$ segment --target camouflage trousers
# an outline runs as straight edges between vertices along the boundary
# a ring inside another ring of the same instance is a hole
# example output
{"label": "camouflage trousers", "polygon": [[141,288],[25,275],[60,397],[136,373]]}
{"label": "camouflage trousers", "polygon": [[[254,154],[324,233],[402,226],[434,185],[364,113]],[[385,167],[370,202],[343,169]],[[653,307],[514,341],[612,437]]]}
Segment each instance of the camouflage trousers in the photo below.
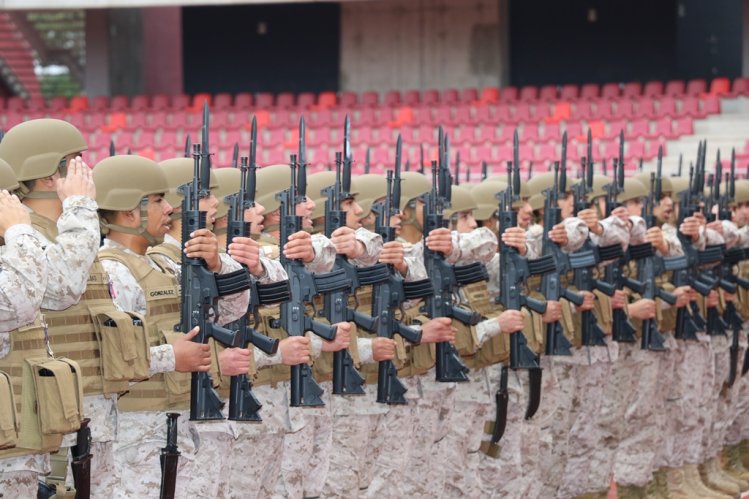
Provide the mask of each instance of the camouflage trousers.
{"label": "camouflage trousers", "polygon": [[235,439],[231,442],[230,459],[223,459],[222,478],[218,492],[218,497],[236,499],[247,497],[270,497],[273,493],[281,472],[284,436],[288,427],[288,392],[281,387],[266,386],[253,386],[254,395],[263,403],[260,414],[263,421],[259,423],[243,422],[233,422]]}
{"label": "camouflage trousers", "polygon": [[676,375],[677,363],[682,359],[682,354],[679,349],[679,342],[674,337],[673,332],[663,332],[667,350],[658,355],[659,365],[658,383],[656,387],[657,393],[655,398],[654,417],[657,426],[656,439],[652,445],[656,451],[651,464],[651,474],[672,462],[675,435],[670,432],[670,420],[672,416],[670,412],[674,407],[673,401],[678,397],[676,389]]}
{"label": "camouflage trousers", "polygon": [[286,433],[284,437],[281,475],[276,485],[274,497],[288,497],[292,498],[309,497],[316,497],[321,495],[328,473],[329,461],[329,456],[332,444],[332,438],[331,381],[320,384],[324,391],[322,398],[325,403],[325,407],[290,407],[290,414],[298,413],[302,415],[304,424],[300,429]]}
{"label": "camouflage trousers", "polygon": [[[14,499],[19,498],[32,498],[37,497],[38,485],[38,473],[31,471],[10,471],[6,472],[0,472],[0,498]],[[2,469],[2,460],[0,460],[0,469]]]}
{"label": "camouflage trousers", "polygon": [[575,355],[581,360],[574,366],[572,375],[575,383],[575,390],[568,419],[571,423],[566,444],[567,449],[564,475],[558,494],[563,497],[576,496],[596,489],[590,479],[591,470],[605,464],[594,461],[595,453],[602,440],[602,433],[597,425],[606,388],[612,368],[612,361],[616,360],[619,346],[608,338],[610,345],[585,347],[575,351]]}
{"label": "camouflage trousers", "polygon": [[740,347],[737,377],[735,382],[730,391],[732,409],[729,413],[728,429],[726,433],[725,442],[726,445],[735,445],[739,443],[743,440],[749,438],[749,375],[742,376],[741,371],[744,358],[746,354],[747,344],[747,334],[749,334],[749,323],[745,321],[740,341]]}
{"label": "camouflage trousers", "polygon": [[422,431],[416,427],[416,408],[420,393],[419,379],[415,377],[400,378],[407,390],[405,397],[409,403],[402,405],[395,405],[389,406],[387,413],[378,418],[371,440],[371,448],[375,449],[373,456],[374,465],[369,467],[369,459],[367,465],[372,471],[372,476],[366,491],[362,491],[362,495],[369,498],[396,497],[405,497],[404,481],[406,475],[413,472],[409,468],[409,453],[414,444],[416,431]]}
{"label": "camouflage trousers", "polygon": [[724,391],[724,384],[728,377],[730,366],[729,342],[728,337],[721,335],[711,337],[712,358],[714,369],[713,382],[707,394],[709,398],[709,413],[710,423],[703,435],[704,455],[706,460],[716,456],[722,449],[729,423],[730,399]]}
{"label": "camouflage trousers", "polygon": [[365,385],[365,396],[332,397],[334,415],[333,420],[332,446],[330,454],[330,464],[327,478],[323,491],[323,497],[357,497],[360,490],[367,488],[371,482],[375,463],[380,450],[374,444],[378,422],[388,411],[388,405],[376,403],[377,384]]}
{"label": "camouflage trousers", "polygon": [[658,394],[658,377],[660,364],[659,353],[636,348],[628,351],[636,370],[632,385],[633,395],[621,422],[626,431],[616,450],[614,466],[614,477],[617,482],[623,485],[643,486],[651,480],[651,467],[656,451],[653,447],[658,429],[655,420],[656,398]]}

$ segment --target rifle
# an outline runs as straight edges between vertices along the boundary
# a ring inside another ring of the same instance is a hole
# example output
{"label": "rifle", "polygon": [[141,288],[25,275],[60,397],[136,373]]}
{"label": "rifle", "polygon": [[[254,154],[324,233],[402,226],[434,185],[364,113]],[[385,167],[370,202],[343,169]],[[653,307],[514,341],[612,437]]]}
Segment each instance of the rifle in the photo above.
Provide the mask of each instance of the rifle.
{"label": "rifle", "polygon": [[[616,288],[607,282],[594,278],[593,271],[600,261],[615,259],[617,254],[621,254],[621,248],[616,245],[595,248],[588,238],[580,250],[570,255],[570,263],[574,271],[574,280],[575,286],[578,290],[591,292],[596,289],[608,296],[613,296]],[[574,206],[575,215],[589,206],[586,197],[593,185],[593,162],[590,156],[586,160],[585,156],[581,159],[582,181],[573,186]],[[592,310],[583,310],[581,314],[581,328],[582,344],[586,346],[605,346],[605,334],[598,323]],[[592,155],[592,139],[590,129],[588,135],[588,154]]]}
{"label": "rifle", "polygon": [[[420,144],[420,162],[419,173],[424,174],[425,174],[424,152],[424,149],[423,144]],[[748,166],[748,170],[749,172],[749,168]]]}
{"label": "rifle", "polygon": [[[449,317],[460,321],[467,325],[476,325],[480,320],[479,314],[454,306],[452,300],[457,287],[487,279],[486,268],[479,262],[458,267],[446,263],[444,255],[427,247],[426,240],[432,230],[447,227],[443,215],[444,208],[450,206],[451,180],[447,163],[445,142],[443,132],[440,127],[440,144],[439,167],[437,161],[432,161],[432,190],[426,195],[423,210],[423,240],[424,262],[427,274],[432,281],[433,294],[426,298],[426,311],[429,318]],[[438,342],[436,346],[436,380],[442,382],[459,382],[468,381],[467,374],[468,368],[463,364],[455,347],[450,342]]]}
{"label": "rifle", "polygon": [[454,181],[455,186],[460,184],[460,152],[459,150],[456,154]]}
{"label": "rifle", "polygon": [[[307,271],[303,262],[297,259],[288,259],[281,251],[280,260],[288,275],[291,291],[291,299],[280,306],[280,324],[289,336],[304,336],[305,331],[311,331],[326,340],[331,341],[335,339],[337,327],[322,323],[306,315],[305,304],[312,302],[314,295],[318,294],[318,284],[313,274]],[[306,165],[305,130],[304,118],[301,116],[299,130],[299,155],[292,154],[290,159],[291,179],[289,189],[275,195],[280,203],[280,243],[282,248],[288,241],[290,235],[302,230],[302,218],[296,215],[296,204],[306,201]],[[308,406],[323,406],[324,403],[320,397],[324,391],[313,379],[309,364],[291,366],[291,386],[290,403],[291,407]]]}
{"label": "rifle", "polygon": [[[325,234],[329,239],[336,230],[346,225],[346,213],[341,208],[342,201],[350,197],[351,177],[350,120],[346,114],[344,129],[343,155],[336,152],[336,172],[335,185],[322,190],[322,194],[327,196],[325,203]],[[347,286],[325,294],[324,299],[324,306],[327,320],[332,324],[349,320],[347,307],[349,295],[353,293],[358,285],[356,269],[344,255],[336,254],[335,268],[345,272]],[[347,349],[334,352],[333,357],[333,394],[363,395],[365,392],[363,388],[364,379],[355,368],[353,360]]]}
{"label": "rifle", "polygon": [[[232,159],[231,166],[233,168],[238,168],[239,166],[239,144],[235,142],[233,149]],[[255,118],[253,115],[253,122]],[[254,142],[254,138],[252,142],[253,144]],[[255,123],[255,128],[256,126],[256,121]]]}
{"label": "rifle", "polygon": [[[618,290],[622,290],[625,286],[637,293],[643,294],[645,290],[645,283],[635,280],[624,274],[622,268],[628,263],[622,251],[614,262],[606,266],[604,274],[604,281],[612,285]],[[623,146],[623,131],[620,135],[620,157],[613,160],[614,183],[604,186],[606,193],[606,217],[611,216],[613,210],[620,206],[616,197],[623,191],[624,181]],[[636,331],[623,309],[612,309],[612,340],[619,342],[634,343],[636,339],[635,335]]]}
{"label": "rifle", "polygon": [[167,433],[166,446],[160,450],[160,459],[162,474],[160,489],[160,499],[173,499],[175,495],[178,461],[181,454],[177,445],[177,430],[179,413],[170,412],[166,414],[167,418]]}
{"label": "rifle", "polygon": [[[519,168],[516,163],[508,163],[508,184],[506,189],[497,195],[499,200],[500,266],[499,279],[500,291],[497,302],[503,305],[505,310],[518,310],[525,307],[542,314],[546,312],[546,303],[521,294],[521,287],[530,275],[556,271],[553,259],[544,258],[539,262],[530,262],[525,258],[521,257],[515,248],[505,245],[501,236],[508,228],[517,226],[517,214],[511,207],[520,188]],[[495,396],[497,407],[496,417],[491,431],[492,435],[490,441],[482,444],[482,450],[495,458],[499,449],[497,444],[503,435],[506,425],[508,396],[507,387],[508,369],[515,371],[522,368],[529,371],[529,400],[525,416],[526,420],[532,418],[540,403],[541,392],[542,370],[538,363],[538,358],[528,346],[525,337],[521,331],[510,335],[510,345],[509,366],[502,366],[500,386]],[[540,267],[531,269],[531,264],[541,263]]]}
{"label": "rifle", "polygon": [[185,142],[184,155],[185,158],[190,158],[192,149],[191,140],[191,139],[189,132],[186,136]]}
{"label": "rifle", "polygon": [[[202,258],[190,258],[183,254],[181,265],[181,294],[180,321],[175,330],[187,332],[196,326],[200,328],[199,333],[192,339],[197,343],[206,344],[210,337],[229,347],[239,347],[241,339],[237,331],[224,328],[213,322],[219,297],[237,293],[249,289],[250,281],[248,273],[244,268],[228,274],[217,275],[207,269]],[[209,148],[209,117],[207,103],[203,110],[202,149],[200,144],[193,145],[194,175],[192,182],[179,187],[179,191],[184,197],[182,204],[182,240],[184,245],[190,238],[192,233],[206,227],[206,213],[199,210],[199,199],[208,195],[211,163]],[[206,372],[193,372],[191,382],[190,420],[224,419],[221,410],[223,403],[213,388],[210,374]]]}
{"label": "rifle", "polygon": [[[396,319],[396,311],[400,310],[403,317],[402,303],[408,299],[402,276],[392,265],[386,264],[385,280],[375,278],[372,294],[372,315],[375,319],[373,328],[378,337],[392,338],[396,333],[412,343],[419,343],[421,339],[421,332],[403,324]],[[387,171],[387,191],[384,203],[375,203],[372,208],[376,212],[375,232],[381,236],[384,242],[395,241],[395,229],[389,225],[390,216],[399,212],[400,198],[400,136],[396,151],[395,178],[392,171]],[[377,403],[407,404],[404,395],[407,390],[397,376],[397,370],[391,360],[378,362]],[[361,281],[365,279],[363,273],[372,274],[378,273],[378,266],[359,269]],[[425,291],[418,298],[431,293],[431,286],[428,281],[416,283]]]}
{"label": "rifle", "polygon": [[115,144],[114,139],[110,139],[109,152],[109,156],[112,157],[116,155],[116,148]]}
{"label": "rifle", "polygon": [[[561,282],[561,276],[565,275],[571,270],[569,255],[563,252],[560,246],[549,238],[549,233],[555,225],[561,222],[561,210],[558,205],[558,199],[560,192],[564,194],[566,190],[566,172],[562,171],[561,182],[559,175],[559,162],[554,162],[554,183],[552,188],[545,191],[544,212],[544,229],[542,243],[542,256],[551,256],[554,260],[555,271],[542,275],[540,292],[549,301],[557,301],[562,297],[578,306],[583,304],[584,297],[567,288],[563,288]],[[570,349],[571,345],[565,336],[561,323],[557,321],[546,325],[545,355],[571,355]]]}
{"label": "rifle", "polygon": [[[242,157],[240,168],[240,192],[225,198],[229,205],[227,232],[227,251],[235,237],[250,237],[250,224],[244,221],[245,210],[254,207],[255,188],[257,124],[253,115],[250,149],[250,158]],[[262,406],[252,392],[252,385],[248,374],[241,374],[230,377],[229,419],[243,421],[262,421],[258,413]],[[247,348],[250,343],[271,356],[277,352],[279,341],[258,332],[248,324],[248,317],[245,315],[228,327],[239,330],[242,348]],[[264,303],[276,303],[280,301],[276,295],[279,288],[288,290],[288,281],[263,285],[259,284],[253,279],[251,289],[251,298],[247,313],[258,314],[257,308]],[[267,301],[271,289],[274,301]],[[255,324],[260,323],[256,319]]]}
{"label": "rifle", "polygon": [[488,165],[486,161],[482,161],[481,168],[481,181],[485,180],[488,176]]}
{"label": "rifle", "polygon": [[369,174],[370,170],[370,158],[371,148],[367,146],[366,154],[365,158],[364,171],[365,174]]}
{"label": "rifle", "polygon": [[533,168],[533,162],[531,161],[529,165],[529,167],[527,175],[527,180],[530,180],[531,176],[532,178]]}
{"label": "rifle", "polygon": [[76,492],[76,498],[81,499],[88,499],[90,496],[90,486],[91,462],[92,456],[90,452],[91,436],[91,430],[89,426],[90,418],[84,418],[81,422],[80,427],[76,434],[76,445],[71,448],[72,454],[72,462],[71,464]]}

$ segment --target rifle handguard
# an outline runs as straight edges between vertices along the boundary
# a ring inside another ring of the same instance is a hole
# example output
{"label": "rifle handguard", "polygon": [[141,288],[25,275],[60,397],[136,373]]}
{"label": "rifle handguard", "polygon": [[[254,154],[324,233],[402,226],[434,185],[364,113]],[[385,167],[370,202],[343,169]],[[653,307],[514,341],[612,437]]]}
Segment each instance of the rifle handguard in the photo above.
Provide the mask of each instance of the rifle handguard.
{"label": "rifle handguard", "polygon": [[352,283],[348,278],[344,269],[339,268],[330,272],[322,274],[314,274],[315,289],[317,293],[322,294],[330,293],[338,291],[350,290]]}
{"label": "rifle handguard", "polygon": [[570,264],[571,269],[582,269],[592,267],[598,263],[596,258],[596,254],[590,250],[584,250],[569,254],[569,258]]}
{"label": "rifle handguard", "polygon": [[598,261],[604,261],[620,259],[625,255],[620,244],[608,245],[610,246],[599,247],[598,246],[596,250],[598,254]]}
{"label": "rifle handguard", "polygon": [[356,271],[360,285],[363,286],[380,284],[388,280],[390,276],[390,270],[387,264],[380,263],[369,267],[357,267]]}
{"label": "rifle handguard", "polygon": [[239,269],[239,270],[226,274],[215,274],[216,284],[219,296],[226,296],[250,289],[251,285],[250,275],[246,269]]}
{"label": "rifle handguard", "polygon": [[281,303],[289,301],[291,298],[291,293],[289,281],[287,280],[265,284],[261,284],[255,281],[250,292],[256,297],[258,305],[264,305]]}
{"label": "rifle handguard", "polygon": [[406,300],[422,299],[433,295],[433,287],[432,282],[428,279],[417,281],[407,282],[403,282],[404,296]]}
{"label": "rifle handguard", "polygon": [[454,266],[453,269],[457,284],[460,286],[464,286],[470,284],[482,281],[488,280],[489,276],[485,266],[481,262],[476,262],[471,264],[460,266]]}
{"label": "rifle handguard", "polygon": [[697,251],[697,260],[699,265],[710,264],[720,262],[723,258],[724,251],[725,245],[713,245],[711,246],[707,246],[704,251]]}
{"label": "rifle handguard", "polygon": [[689,265],[687,257],[682,255],[683,256],[664,257],[663,260],[664,271],[674,271],[687,269]]}
{"label": "rifle handguard", "polygon": [[640,260],[646,258],[651,257],[655,255],[655,251],[653,245],[650,243],[645,243],[638,245],[630,245],[628,248],[628,258],[631,260]]}
{"label": "rifle handguard", "polygon": [[531,275],[541,275],[557,271],[556,263],[553,255],[550,254],[539,258],[527,261],[529,273]]}

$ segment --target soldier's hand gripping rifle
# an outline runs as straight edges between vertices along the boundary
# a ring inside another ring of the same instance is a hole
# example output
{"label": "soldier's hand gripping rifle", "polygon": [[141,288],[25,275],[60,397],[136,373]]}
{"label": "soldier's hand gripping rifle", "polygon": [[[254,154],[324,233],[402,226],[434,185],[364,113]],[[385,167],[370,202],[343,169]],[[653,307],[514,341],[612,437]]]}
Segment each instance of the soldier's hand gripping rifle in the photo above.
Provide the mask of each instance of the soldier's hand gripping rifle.
{"label": "soldier's hand gripping rifle", "polygon": [[[306,331],[311,331],[325,340],[334,341],[336,334],[336,326],[325,324],[306,315],[306,304],[312,302],[315,295],[319,294],[318,285],[312,273],[307,270],[302,260],[286,258],[282,250],[280,260],[288,276],[291,293],[291,299],[280,306],[280,325],[289,336],[304,336]],[[280,244],[283,249],[291,235],[302,230],[302,217],[296,215],[296,205],[306,201],[306,155],[304,139],[304,118],[300,122],[299,155],[291,155],[291,179],[289,189],[281,192],[276,195],[280,203]],[[324,406],[321,397],[323,391],[313,378],[309,364],[291,366],[291,384],[290,405],[294,407],[303,406]]]}
{"label": "soldier's hand gripping rifle", "polygon": [[[604,248],[595,248],[588,238],[580,250],[570,255],[571,266],[574,270],[574,285],[580,291],[592,292],[596,289],[608,296],[613,296],[616,288],[612,285],[594,277],[594,271],[598,263],[603,260],[609,260],[613,256],[606,254],[608,250],[618,251],[613,246]],[[587,193],[592,190],[593,180],[593,163],[592,158],[582,158],[582,180],[573,187],[574,201],[574,210],[575,216],[581,211],[588,208]],[[586,346],[605,346],[605,333],[598,323],[592,310],[582,310],[581,315],[581,328],[582,344]],[[588,135],[588,152],[592,154],[592,139],[590,129]]]}
{"label": "soldier's hand gripping rifle", "polygon": [[[341,209],[341,202],[350,197],[351,177],[350,120],[347,114],[344,126],[343,158],[341,153],[336,153],[336,177],[334,185],[323,189],[322,194],[326,194],[325,209],[325,235],[331,239],[333,232],[346,225],[346,212]],[[337,253],[335,261],[335,269],[345,272],[347,286],[325,294],[324,299],[324,307],[327,319],[332,324],[349,320],[348,299],[349,295],[353,293],[358,285],[356,267],[343,255]],[[355,368],[353,360],[347,348],[333,353],[333,394],[361,395],[365,393],[363,387],[364,379]]]}
{"label": "soldier's hand gripping rifle", "polygon": [[[477,263],[457,267],[448,263],[443,254],[427,247],[426,240],[432,230],[446,227],[447,223],[443,215],[444,208],[449,207],[451,190],[451,179],[445,155],[445,141],[440,140],[440,167],[436,162],[432,162],[432,190],[426,195],[423,210],[423,240],[424,262],[427,274],[431,280],[433,293],[426,300],[426,313],[432,319],[440,317],[449,317],[460,321],[467,325],[476,325],[480,320],[480,315],[455,306],[453,300],[458,287],[488,278],[484,265]],[[436,379],[441,382],[455,382],[468,381],[467,375],[468,369],[461,360],[455,347],[450,342],[438,342],[436,346]],[[444,137],[440,128],[440,139]]]}
{"label": "soldier's hand gripping rifle", "polygon": [[[181,298],[180,321],[175,330],[186,332],[199,325],[199,333],[191,340],[204,345],[211,338],[229,347],[239,347],[241,338],[237,331],[221,327],[213,321],[219,320],[217,302],[220,297],[237,293],[249,289],[250,281],[248,272],[244,269],[227,274],[218,275],[207,269],[205,261],[201,258],[191,258],[183,254],[181,264]],[[204,107],[202,137],[203,147],[199,144],[193,145],[194,167],[194,177],[192,182],[179,187],[179,191],[184,197],[182,204],[182,240],[184,245],[195,231],[206,228],[206,213],[199,210],[199,199],[208,195],[211,163],[208,139],[209,118],[207,103]],[[191,386],[190,420],[224,419],[221,410],[223,403],[213,388],[210,374],[206,372],[192,372]]]}
{"label": "soldier's hand gripping rifle", "polygon": [[[242,157],[240,168],[240,191],[226,199],[229,205],[227,232],[227,252],[235,237],[250,237],[250,224],[244,220],[245,211],[254,207],[256,168],[256,147],[257,125],[253,116],[250,149],[250,158]],[[258,412],[262,406],[252,392],[252,385],[248,374],[241,374],[230,377],[229,419],[241,421],[262,421]],[[252,344],[268,355],[274,355],[278,349],[279,341],[256,331],[249,325],[247,313],[229,327],[238,329],[243,349]],[[267,303],[277,303],[284,300],[278,297],[278,293],[285,290],[285,298],[288,299],[288,281],[263,285],[252,279],[250,300],[248,314],[257,314],[259,305]]]}
{"label": "soldier's hand gripping rifle", "polygon": [[[556,272],[553,259],[545,258],[545,268],[530,269],[528,260],[520,255],[516,249],[505,244],[502,240],[502,234],[509,228],[517,226],[517,215],[512,206],[515,196],[514,192],[519,191],[520,181],[517,166],[513,175],[512,163],[508,163],[508,185],[506,190],[498,194],[499,204],[500,263],[499,282],[500,289],[497,301],[507,310],[521,310],[522,306],[541,314],[546,312],[546,303],[527,296],[521,290],[531,273]],[[538,363],[538,358],[528,346],[524,335],[521,331],[510,335],[510,345],[509,366],[502,366],[500,386],[495,395],[496,407],[496,416],[491,431],[491,440],[482,444],[482,450],[491,456],[496,457],[499,441],[503,435],[506,426],[508,398],[507,386],[508,368],[514,370],[523,369],[529,371],[529,400],[525,415],[526,419],[532,418],[540,404],[541,392],[542,370]]]}
{"label": "soldier's hand gripping rifle", "polygon": [[177,446],[178,424],[177,419],[180,413],[167,413],[167,433],[166,446],[160,450],[160,460],[162,475],[160,489],[160,499],[174,499],[175,495],[176,485],[177,470],[180,453]]}
{"label": "soldier's hand gripping rifle", "polygon": [[[558,205],[559,193],[566,193],[566,172],[562,169],[562,177],[559,176],[559,162],[554,162],[554,183],[551,189],[545,190],[544,213],[544,227],[542,243],[542,255],[553,257],[555,272],[546,273],[542,275],[540,292],[548,301],[558,301],[562,297],[578,306],[582,305],[584,300],[583,296],[563,286],[561,280],[571,269],[569,257],[558,244],[551,240],[549,234],[553,227],[561,222],[561,210]],[[546,325],[545,348],[545,355],[571,355],[571,345],[565,336],[561,323],[557,321]],[[566,143],[566,132],[562,140]]]}

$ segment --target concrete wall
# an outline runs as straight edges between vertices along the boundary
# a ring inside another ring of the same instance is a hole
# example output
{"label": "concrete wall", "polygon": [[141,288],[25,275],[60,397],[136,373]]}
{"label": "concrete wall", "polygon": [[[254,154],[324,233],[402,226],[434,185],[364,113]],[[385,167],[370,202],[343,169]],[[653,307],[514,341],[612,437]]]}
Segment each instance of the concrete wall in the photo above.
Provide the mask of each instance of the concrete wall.
{"label": "concrete wall", "polygon": [[506,50],[506,37],[500,37],[500,0],[413,0],[408,2],[385,0],[379,2],[343,3],[341,23],[341,90],[358,91],[396,89],[459,88],[498,85],[506,72],[507,60],[499,55]]}

